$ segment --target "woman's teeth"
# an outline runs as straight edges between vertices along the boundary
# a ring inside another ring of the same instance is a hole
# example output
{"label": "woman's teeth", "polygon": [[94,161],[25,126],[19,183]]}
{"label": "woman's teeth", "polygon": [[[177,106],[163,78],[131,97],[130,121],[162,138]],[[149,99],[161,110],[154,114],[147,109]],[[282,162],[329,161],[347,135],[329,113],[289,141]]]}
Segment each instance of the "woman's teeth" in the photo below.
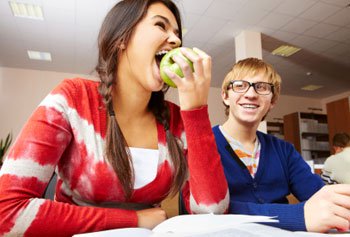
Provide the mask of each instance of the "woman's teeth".
{"label": "woman's teeth", "polygon": [[167,50],[161,50],[162,51],[158,51],[156,54],[156,56],[164,55],[169,51]]}

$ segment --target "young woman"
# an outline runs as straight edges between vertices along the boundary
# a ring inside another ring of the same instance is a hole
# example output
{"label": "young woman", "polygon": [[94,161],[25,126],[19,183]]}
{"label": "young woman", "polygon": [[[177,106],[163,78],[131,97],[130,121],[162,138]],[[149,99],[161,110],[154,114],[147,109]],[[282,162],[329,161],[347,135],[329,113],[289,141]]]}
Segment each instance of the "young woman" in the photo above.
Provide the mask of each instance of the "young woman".
{"label": "young woman", "polygon": [[[64,81],[47,96],[33,114],[23,129],[2,167],[0,177],[0,236],[72,236],[73,234],[125,227],[141,227],[152,228],[167,218],[159,204],[167,195],[182,190],[187,209],[191,213],[224,213],[228,206],[228,189],[208,117],[207,100],[211,77],[211,58],[196,48],[195,53],[182,49],[182,53],[194,63],[194,74],[185,61],[178,57],[173,57],[183,70],[185,77],[181,78],[167,70],[168,74],[178,87],[180,107],[164,100],[165,86],[159,75],[159,62],[164,53],[181,45],[181,24],[177,7],[170,0],[123,0],[113,7],[104,20],[99,35],[99,56],[96,68],[101,80],[97,82],[77,78]],[[54,201],[41,199],[54,170],[58,177]]]}
{"label": "young woman", "polygon": [[[348,230],[350,215],[350,185],[342,185],[322,188],[323,183],[320,177],[311,173],[310,168],[291,144],[270,135],[257,131],[259,124],[275,105],[280,93],[281,79],[272,66],[257,58],[247,58],[236,63],[224,79],[222,86],[222,97],[228,118],[224,124],[213,128],[214,133],[230,190],[230,204],[229,213],[242,214],[275,216],[280,222],[272,225],[291,230],[303,230],[319,232],[324,232],[334,228],[341,230]],[[289,205],[286,196],[292,193],[301,203]]]}

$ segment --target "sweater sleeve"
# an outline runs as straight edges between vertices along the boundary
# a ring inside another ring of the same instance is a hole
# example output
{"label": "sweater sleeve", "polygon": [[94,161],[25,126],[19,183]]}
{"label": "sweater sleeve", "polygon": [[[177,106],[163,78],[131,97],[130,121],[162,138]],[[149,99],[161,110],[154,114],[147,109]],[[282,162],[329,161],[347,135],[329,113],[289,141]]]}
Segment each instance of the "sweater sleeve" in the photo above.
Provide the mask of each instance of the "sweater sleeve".
{"label": "sweater sleeve", "polygon": [[269,225],[289,230],[294,231],[306,231],[305,221],[304,220],[304,207],[305,201],[297,204],[274,204],[270,203],[264,204],[260,204],[248,202],[240,202],[231,200],[230,205],[230,213],[235,214],[258,215],[262,215],[266,216],[275,217],[280,222],[274,223],[261,223],[264,224]]}
{"label": "sweater sleeve", "polygon": [[67,91],[70,85],[65,82],[57,87],[51,94],[46,97],[29,119],[16,140],[4,162],[0,172],[0,236],[71,236],[78,233],[90,232],[122,227],[132,227],[137,225],[136,211],[91,207],[85,207],[43,199],[42,196],[55,169],[71,140],[72,131],[66,115],[70,112],[66,102],[71,100]]}
{"label": "sweater sleeve", "polygon": [[304,160],[301,156],[295,149],[293,146],[288,143],[285,144],[290,147],[286,149],[288,158],[287,163],[288,161],[288,171],[289,183],[292,194],[300,201],[306,201],[314,194],[324,186],[323,182],[319,175],[312,173],[310,167]]}
{"label": "sweater sleeve", "polygon": [[189,179],[182,191],[185,207],[189,213],[224,213],[227,211],[229,202],[229,194],[226,180],[220,158],[210,124],[207,105],[198,109],[189,111],[181,111],[181,115],[183,120],[185,130],[188,149],[188,154]]}

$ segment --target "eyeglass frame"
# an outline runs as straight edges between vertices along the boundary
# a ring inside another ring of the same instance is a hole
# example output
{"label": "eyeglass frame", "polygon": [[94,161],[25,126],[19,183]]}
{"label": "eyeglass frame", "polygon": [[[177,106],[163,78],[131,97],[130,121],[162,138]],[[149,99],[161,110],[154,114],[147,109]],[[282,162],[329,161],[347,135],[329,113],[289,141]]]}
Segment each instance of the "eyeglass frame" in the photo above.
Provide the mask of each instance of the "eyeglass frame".
{"label": "eyeglass frame", "polygon": [[[227,87],[227,90],[232,89],[233,92],[238,93],[245,93],[251,88],[249,87],[253,87],[254,91],[259,95],[265,95],[274,94],[274,85],[272,83],[264,82],[254,82],[252,83],[248,81],[242,80],[234,80],[230,81]],[[245,91],[239,92],[234,90],[232,85],[233,85],[234,81],[235,82],[239,81],[238,82],[248,83],[249,85]],[[262,94],[257,91],[256,86],[258,84],[262,84],[260,83],[269,85],[271,89],[270,89],[269,93],[266,94]]]}

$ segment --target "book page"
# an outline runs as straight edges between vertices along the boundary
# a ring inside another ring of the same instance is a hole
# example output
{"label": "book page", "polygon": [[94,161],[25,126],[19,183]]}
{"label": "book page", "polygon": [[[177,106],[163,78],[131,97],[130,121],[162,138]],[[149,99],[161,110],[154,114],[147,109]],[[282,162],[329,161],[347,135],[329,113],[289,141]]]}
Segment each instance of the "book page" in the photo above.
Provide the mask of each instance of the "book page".
{"label": "book page", "polygon": [[[271,217],[263,216],[235,215],[233,214],[220,215],[210,214],[197,214],[195,215],[182,215],[173,217],[166,220],[155,227],[152,231],[144,228],[125,228],[82,234],[77,234],[72,237],[116,237],[114,236],[123,237],[167,237],[204,236],[232,236],[232,233],[236,233],[239,229],[231,230],[235,227],[244,223],[261,222],[278,222]],[[248,232],[247,231],[248,236],[255,236]]]}
{"label": "book page", "polygon": [[240,215],[228,214],[224,215],[206,214],[197,214],[195,215],[184,215],[176,216],[165,221],[161,223],[153,229],[153,232],[158,234],[159,233],[163,234],[168,233],[173,233],[185,235],[190,233],[191,235],[201,233],[218,231],[234,227],[244,223],[265,222],[278,222],[271,217],[263,216]]}
{"label": "book page", "polygon": [[124,228],[90,233],[74,235],[74,237],[146,237],[228,237],[232,236],[249,237],[300,237],[307,236],[322,237],[339,235],[337,236],[348,236],[348,234],[327,234],[307,232],[293,232],[274,227],[269,226],[257,223],[272,222],[277,222],[273,217],[261,216],[239,215],[230,214],[226,215],[202,214],[195,215],[183,215],[173,217],[163,222],[153,229],[152,231],[144,228]]}
{"label": "book page", "polygon": [[122,229],[117,229],[101,231],[88,233],[82,234],[78,234],[72,236],[74,237],[116,237],[114,236],[123,237],[147,237],[152,236],[152,231],[148,229],[144,228],[120,228]]}
{"label": "book page", "polygon": [[242,224],[230,226],[225,229],[215,230],[208,230],[200,232],[194,233],[167,233],[163,236],[163,233],[154,233],[151,237],[160,237],[165,236],[174,237],[229,237],[233,236],[246,237],[304,237],[308,236],[321,237],[331,236],[327,234],[306,232],[294,232],[285,230],[278,228],[256,223],[240,223]]}
{"label": "book page", "polygon": [[256,234],[251,236],[268,237],[281,237],[279,236],[288,237],[301,237],[305,236],[324,237],[330,236],[328,234],[309,232],[295,232],[286,230],[261,224],[251,223],[246,223],[236,227],[235,229],[246,232],[247,233],[254,234]]}

